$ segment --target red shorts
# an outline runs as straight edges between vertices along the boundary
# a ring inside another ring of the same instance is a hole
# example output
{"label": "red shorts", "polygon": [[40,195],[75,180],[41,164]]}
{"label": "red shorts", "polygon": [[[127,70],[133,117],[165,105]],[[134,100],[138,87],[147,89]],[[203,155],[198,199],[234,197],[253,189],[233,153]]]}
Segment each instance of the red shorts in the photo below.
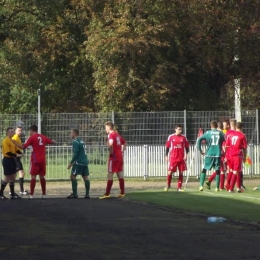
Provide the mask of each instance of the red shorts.
{"label": "red shorts", "polygon": [[228,165],[230,169],[231,170],[239,172],[243,171],[242,170],[242,166],[243,160],[241,156],[231,156],[233,157],[229,158],[228,163]]}
{"label": "red shorts", "polygon": [[111,173],[118,173],[123,171],[123,161],[114,161],[113,159],[109,158],[108,163],[108,172]]}
{"label": "red shorts", "polygon": [[31,162],[30,165],[30,174],[33,175],[38,175],[45,176],[46,174],[46,163],[37,163]]}
{"label": "red shorts", "polygon": [[180,161],[175,161],[174,159],[170,158],[170,160],[168,164],[168,171],[171,172],[176,172],[178,167],[179,172],[182,172],[187,170],[187,168],[186,164],[184,160],[179,162]]}

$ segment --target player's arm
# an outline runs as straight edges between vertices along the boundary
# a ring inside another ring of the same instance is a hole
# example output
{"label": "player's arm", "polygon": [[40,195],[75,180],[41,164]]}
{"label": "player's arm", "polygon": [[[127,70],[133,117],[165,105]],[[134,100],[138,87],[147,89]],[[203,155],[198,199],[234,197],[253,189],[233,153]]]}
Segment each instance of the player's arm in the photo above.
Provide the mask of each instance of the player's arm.
{"label": "player's arm", "polygon": [[123,152],[126,150],[127,144],[127,143],[123,137],[121,137],[122,153]]}
{"label": "player's arm", "polygon": [[206,154],[203,152],[202,151],[201,145],[202,141],[206,140],[206,137],[204,133],[202,136],[198,138],[197,143],[197,148],[202,155]]}
{"label": "player's arm", "polygon": [[80,151],[79,146],[79,144],[75,141],[73,141],[73,155],[71,160],[67,168],[68,169],[70,169],[75,162],[79,154],[79,149]]}
{"label": "player's arm", "polygon": [[243,142],[243,162],[247,161],[246,160],[247,154],[247,140],[245,136],[244,135]]}
{"label": "player's arm", "polygon": [[46,144],[56,144],[56,141],[53,139],[51,139],[47,137],[45,137]]}
{"label": "player's arm", "polygon": [[165,159],[167,163],[168,161],[168,159],[170,147],[170,143],[169,138],[168,139],[165,146],[166,147],[165,152]]}
{"label": "player's arm", "polygon": [[187,156],[189,152],[189,143],[186,137],[185,144],[185,150],[184,161],[188,160],[187,159]]}
{"label": "player's arm", "polygon": [[113,154],[113,143],[114,141],[111,137],[109,140],[108,138],[108,141],[109,153],[111,157]]}

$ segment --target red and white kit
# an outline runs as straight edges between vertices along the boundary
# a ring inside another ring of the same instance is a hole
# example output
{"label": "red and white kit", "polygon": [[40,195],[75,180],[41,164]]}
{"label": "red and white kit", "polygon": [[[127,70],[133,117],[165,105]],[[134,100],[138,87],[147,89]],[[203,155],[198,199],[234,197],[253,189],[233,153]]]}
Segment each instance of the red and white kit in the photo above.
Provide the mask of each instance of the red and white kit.
{"label": "red and white kit", "polygon": [[46,172],[46,152],[45,150],[46,144],[52,144],[52,140],[43,135],[36,133],[38,134],[34,134],[31,136],[29,138],[24,145],[24,148],[29,148],[27,147],[32,146],[31,162],[30,173],[31,175],[35,175],[39,174],[43,176],[45,176]]}
{"label": "red and white kit", "polygon": [[187,170],[186,164],[184,160],[185,152],[185,150],[189,148],[189,144],[187,138],[185,137],[186,136],[173,134],[168,137],[168,139],[166,143],[166,148],[169,148],[169,156],[168,171],[172,172],[176,172],[178,168],[180,172]]}
{"label": "red and white kit", "polygon": [[242,151],[247,148],[247,143],[246,136],[242,133],[238,131],[234,131],[233,133],[232,131],[232,135],[229,135],[226,142],[226,146],[228,151],[228,160],[230,169],[231,169],[238,172],[242,171],[242,164],[243,156]]}
{"label": "red and white kit", "polygon": [[125,143],[124,137],[120,136],[117,132],[113,132],[108,135],[108,143],[111,144],[112,144],[113,149],[113,153],[109,156],[108,165],[108,172],[114,173],[118,173],[123,171],[123,160],[122,145],[126,144]]}

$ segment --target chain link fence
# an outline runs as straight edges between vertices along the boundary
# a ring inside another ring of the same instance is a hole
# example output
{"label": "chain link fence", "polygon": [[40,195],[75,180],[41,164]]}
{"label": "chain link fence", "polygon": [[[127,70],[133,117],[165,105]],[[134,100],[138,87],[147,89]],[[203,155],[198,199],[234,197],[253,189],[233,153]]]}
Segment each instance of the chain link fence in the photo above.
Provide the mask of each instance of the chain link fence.
{"label": "chain link fence", "polygon": [[[106,134],[104,130],[104,123],[109,120],[114,122],[119,132],[127,141],[129,145],[159,145],[164,144],[167,138],[174,130],[175,125],[179,124],[183,125],[184,131],[190,143],[195,144],[197,137],[199,128],[205,130],[209,129],[209,122],[212,120],[222,121],[222,120],[235,117],[235,111],[168,111],[164,112],[122,112],[100,113],[48,113],[42,115],[42,133],[56,140],[59,145],[68,145],[71,143],[70,136],[70,129],[75,128],[80,129],[80,134],[87,145],[99,146],[106,145]],[[31,124],[37,124],[37,115],[33,114],[11,114],[9,115],[0,115],[0,131],[2,138],[5,136],[5,131],[7,127],[20,125],[27,130]],[[244,124],[244,132],[247,136],[248,142],[254,144],[259,143],[258,118],[258,110],[242,111],[242,121]],[[23,140],[29,135],[25,130]]]}

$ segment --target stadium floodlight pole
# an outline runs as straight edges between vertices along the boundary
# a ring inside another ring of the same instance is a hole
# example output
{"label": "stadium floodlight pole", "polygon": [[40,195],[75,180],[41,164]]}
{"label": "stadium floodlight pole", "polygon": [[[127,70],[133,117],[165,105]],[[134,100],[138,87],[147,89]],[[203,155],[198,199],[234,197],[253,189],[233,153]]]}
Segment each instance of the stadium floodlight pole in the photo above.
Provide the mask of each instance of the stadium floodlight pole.
{"label": "stadium floodlight pole", "polygon": [[41,133],[41,90],[39,89],[37,90],[38,100],[38,133]]}
{"label": "stadium floodlight pole", "polygon": [[[240,86],[240,78],[235,78],[234,81],[235,99],[235,119],[240,122],[241,122],[241,103]],[[235,51],[237,48],[238,40],[237,33],[238,35],[238,30],[236,30],[236,36],[234,40],[235,47]],[[234,56],[234,62],[236,63],[239,59],[239,58],[236,52]]]}

